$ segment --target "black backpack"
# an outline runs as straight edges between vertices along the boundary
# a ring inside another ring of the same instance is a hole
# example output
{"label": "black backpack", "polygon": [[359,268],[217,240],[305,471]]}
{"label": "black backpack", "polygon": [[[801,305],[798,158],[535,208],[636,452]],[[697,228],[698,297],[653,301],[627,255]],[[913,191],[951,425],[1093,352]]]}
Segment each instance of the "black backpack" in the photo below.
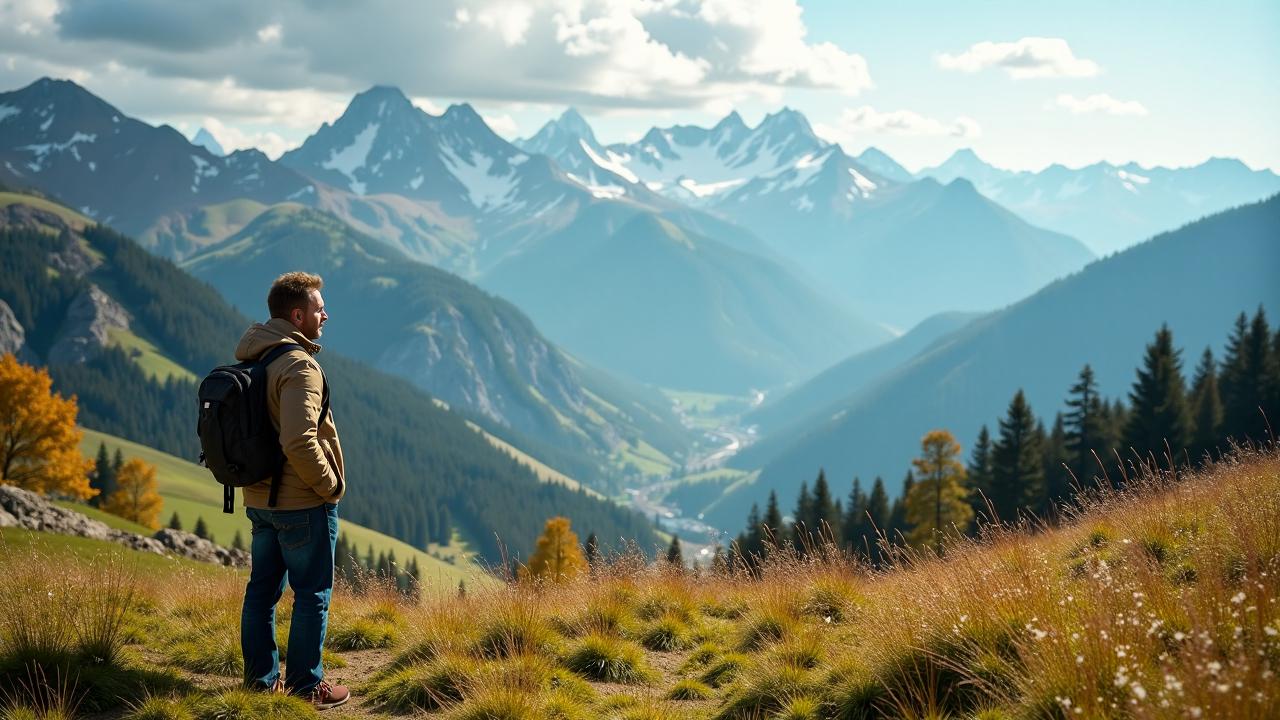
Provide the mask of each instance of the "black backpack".
{"label": "black backpack", "polygon": [[[268,505],[275,507],[285,460],[278,432],[272,424],[267,401],[267,365],[288,351],[305,351],[299,344],[287,343],[272,348],[258,359],[215,368],[202,381],[198,389],[199,411],[197,432],[202,448],[200,460],[224,487],[224,513],[233,513],[234,488],[256,484],[269,476],[272,480]],[[317,424],[323,423],[329,411],[329,390],[326,378],[323,386],[321,414]]]}

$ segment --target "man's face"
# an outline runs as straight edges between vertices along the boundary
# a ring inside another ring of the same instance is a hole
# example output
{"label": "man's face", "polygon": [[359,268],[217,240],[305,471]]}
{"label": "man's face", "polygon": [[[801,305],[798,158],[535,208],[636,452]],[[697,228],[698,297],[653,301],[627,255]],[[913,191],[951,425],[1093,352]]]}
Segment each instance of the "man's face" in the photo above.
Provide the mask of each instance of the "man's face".
{"label": "man's face", "polygon": [[307,309],[294,309],[291,313],[291,321],[307,339],[314,341],[321,336],[324,324],[328,319],[323,300],[319,290],[309,290]]}

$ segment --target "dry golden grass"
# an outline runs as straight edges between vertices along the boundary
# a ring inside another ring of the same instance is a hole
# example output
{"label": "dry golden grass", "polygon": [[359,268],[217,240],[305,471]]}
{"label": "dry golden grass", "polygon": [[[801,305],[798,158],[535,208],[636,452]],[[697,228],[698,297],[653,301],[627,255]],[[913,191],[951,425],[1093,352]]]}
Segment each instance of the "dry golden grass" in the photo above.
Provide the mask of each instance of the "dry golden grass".
{"label": "dry golden grass", "polygon": [[[382,654],[350,681],[358,693],[345,717],[391,712],[450,718],[986,718],[1280,718],[1280,453],[1243,452],[1197,475],[1145,470],[1131,475],[1127,492],[1094,493],[1057,528],[990,528],[982,540],[952,538],[942,555],[898,553],[891,568],[874,570],[829,550],[815,561],[780,552],[759,573],[682,571],[628,557],[565,584],[509,584],[460,595],[440,592],[412,601],[376,584],[359,595],[340,587],[333,600],[331,651]],[[6,553],[0,593],[9,615],[0,619],[0,678],[11,688],[38,675],[16,669],[16,660],[97,656],[142,672],[180,671],[187,678],[233,676],[243,576],[226,572],[154,577],[140,571],[83,563],[52,577],[37,550]],[[197,700],[226,692],[227,680],[152,688],[142,681],[123,683],[119,703],[145,704],[148,693]],[[85,687],[63,691],[70,708],[86,698]],[[55,662],[45,672],[66,685],[66,675]],[[103,590],[76,595],[76,586]],[[287,623],[287,598],[279,622]]]}

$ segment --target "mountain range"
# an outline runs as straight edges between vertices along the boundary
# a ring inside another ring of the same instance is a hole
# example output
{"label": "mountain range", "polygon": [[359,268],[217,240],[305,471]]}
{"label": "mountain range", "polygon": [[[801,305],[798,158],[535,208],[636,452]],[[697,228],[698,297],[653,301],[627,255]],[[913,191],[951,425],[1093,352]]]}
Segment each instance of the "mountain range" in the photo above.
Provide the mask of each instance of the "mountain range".
{"label": "mountain range", "polygon": [[608,381],[587,384],[577,362],[545,339],[526,315],[514,306],[445,271],[410,259],[394,248],[357,232],[332,216],[300,205],[281,205],[263,212],[232,237],[184,261],[183,268],[217,288],[231,303],[246,310],[263,308],[263,289],[287,267],[318,273],[325,279],[324,293],[332,318],[326,329],[325,341],[340,352],[386,372],[404,378],[450,404],[556,448],[596,456],[596,467],[583,474],[594,482],[610,454],[628,439],[643,436],[665,453],[681,456],[686,441],[671,410],[651,393],[627,391],[625,384]]}
{"label": "mountain range", "polygon": [[1280,176],[1269,170],[1252,170],[1237,159],[1214,158],[1189,168],[1145,167],[1132,162],[1120,165],[1102,162],[1074,169],[1056,163],[1038,172],[1003,170],[987,163],[971,150],[962,148],[938,166],[921,170],[917,177],[931,177],[943,182],[965,177],[983,194],[1036,225],[1078,238],[1099,255],[1118,251],[1160,232],[1237,205],[1262,199],[1280,190]]}
{"label": "mountain range", "polygon": [[711,128],[684,126],[653,129],[636,143],[601,147],[580,115],[570,110],[520,146],[548,154],[560,164],[574,167],[586,177],[605,172],[620,189],[632,195],[646,188],[751,228],[765,240],[773,254],[787,259],[810,284],[862,315],[894,327],[908,327],[928,316],[942,311],[995,309],[1022,298],[1050,281],[1082,267],[1094,255],[1074,239],[1034,227],[977,193],[968,182],[943,186],[931,180],[918,181],[884,153],[871,148],[856,159],[816,135],[802,113],[787,108],[765,117],[754,129],[733,112]]}
{"label": "mountain range", "polygon": [[[1122,398],[1132,384],[1146,344],[1165,323],[1182,351],[1183,373],[1206,346],[1219,357],[1234,319],[1261,306],[1273,316],[1280,311],[1280,235],[1280,194],[1266,200],[1211,216],[1112,255],[1000,312],[988,314],[934,339],[910,359],[868,381],[865,376],[849,393],[812,411],[808,418],[794,422],[782,443],[763,442],[732,458],[732,466],[762,470],[754,482],[738,484],[710,507],[685,510],[705,512],[712,525],[739,527],[752,502],[762,502],[771,489],[783,498],[794,497],[802,480],[812,482],[821,467],[831,481],[843,486],[856,474],[866,479],[882,475],[891,494],[895,495],[924,434],[939,427],[952,431],[967,450],[983,424],[993,429],[1014,393],[1021,388],[1036,413],[1048,422],[1062,407],[1069,388],[1086,362],[1093,367],[1101,395]],[[813,394],[802,385],[796,396]]]}

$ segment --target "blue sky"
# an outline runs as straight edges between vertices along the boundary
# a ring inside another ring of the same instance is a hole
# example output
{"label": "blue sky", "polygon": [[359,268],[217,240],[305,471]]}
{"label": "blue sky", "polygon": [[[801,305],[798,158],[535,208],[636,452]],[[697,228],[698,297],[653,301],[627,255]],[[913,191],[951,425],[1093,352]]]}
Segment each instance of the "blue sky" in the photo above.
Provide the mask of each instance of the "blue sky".
{"label": "blue sky", "polygon": [[1280,2],[1070,2],[810,2],[791,0],[370,0],[357,4],[319,4],[300,1],[212,0],[201,4],[144,0],[13,0],[0,5],[0,88],[15,89],[43,75],[73,78],[127,112],[150,122],[171,124],[190,134],[205,125],[229,148],[259,146],[274,157],[341,113],[351,95],[375,83],[400,85],[427,112],[439,112],[452,102],[469,101],[506,137],[527,136],[570,103],[585,114],[605,143],[637,138],[652,125],[711,124],[733,107],[751,124],[785,105],[804,111],[819,133],[855,152],[874,144],[913,169],[939,162],[961,146],[1004,168],[1039,169],[1055,161],[1076,167],[1101,160],[1179,166],[1218,156],[1239,157],[1252,167],[1280,168],[1280,96],[1270,78],[1280,74]]}

